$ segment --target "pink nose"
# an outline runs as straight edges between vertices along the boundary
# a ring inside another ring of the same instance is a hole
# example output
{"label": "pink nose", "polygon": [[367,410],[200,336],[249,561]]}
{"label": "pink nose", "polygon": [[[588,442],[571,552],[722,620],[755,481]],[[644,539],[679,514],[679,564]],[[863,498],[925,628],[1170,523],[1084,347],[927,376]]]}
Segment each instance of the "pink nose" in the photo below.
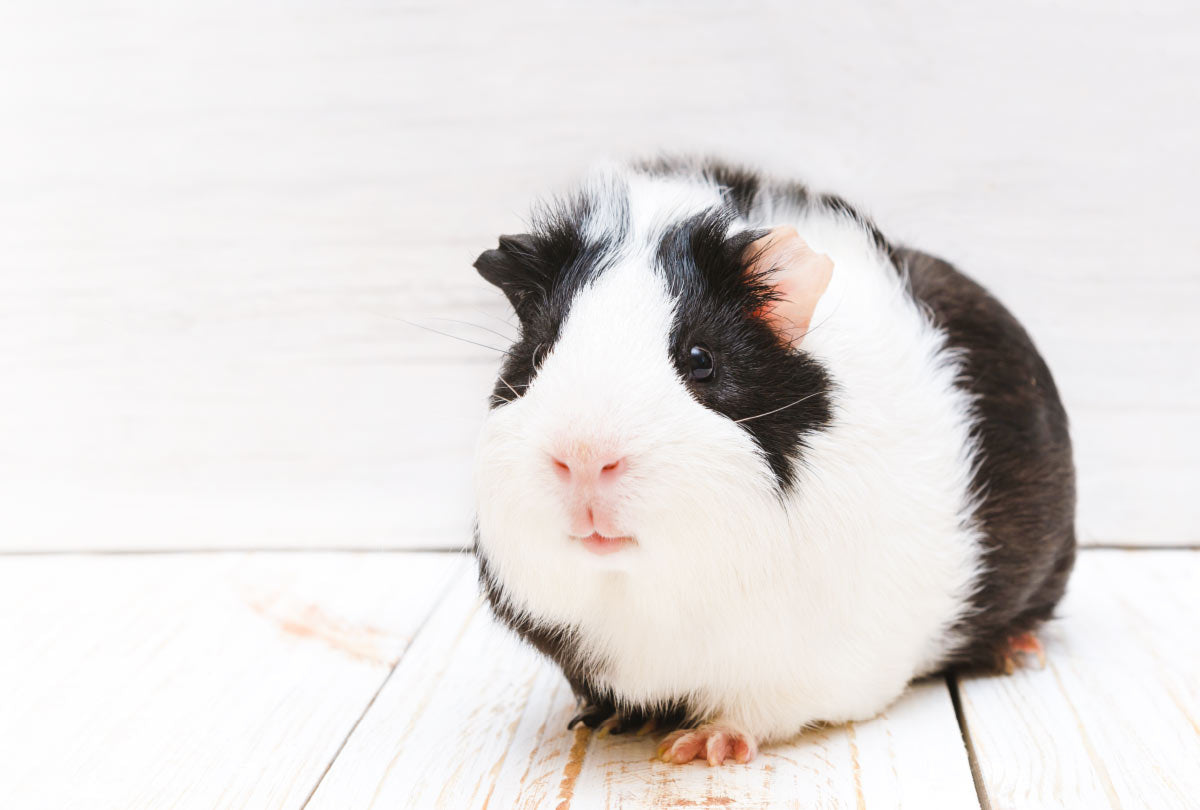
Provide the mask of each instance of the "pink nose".
{"label": "pink nose", "polygon": [[626,457],[603,456],[561,453],[551,456],[551,461],[560,480],[576,485],[599,484],[613,483],[623,475],[628,466]]}

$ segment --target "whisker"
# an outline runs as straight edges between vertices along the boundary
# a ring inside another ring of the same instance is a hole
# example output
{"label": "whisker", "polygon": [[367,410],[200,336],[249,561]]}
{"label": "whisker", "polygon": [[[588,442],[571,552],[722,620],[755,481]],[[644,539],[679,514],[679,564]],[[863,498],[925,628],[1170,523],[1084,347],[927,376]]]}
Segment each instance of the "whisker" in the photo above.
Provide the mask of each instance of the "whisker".
{"label": "whisker", "polygon": [[511,356],[511,352],[485,344],[442,331],[410,321],[406,319],[400,318],[399,320],[421,329],[450,338],[455,339],[500,353],[506,355]]}
{"label": "whisker", "polygon": [[473,311],[484,316],[492,319],[505,325],[510,328],[514,328],[514,325],[511,321],[511,317],[507,319],[491,314],[479,309],[473,309]]}
{"label": "whisker", "polygon": [[501,375],[497,375],[501,382],[510,389],[515,397],[520,397],[520,395],[513,386],[506,381]]}
{"label": "whisker", "polygon": [[734,420],[735,423],[740,423],[776,413],[801,403],[816,396],[821,392],[817,391],[810,394],[786,405],[780,407],[767,412],[761,413],[750,417]]}
{"label": "whisker", "polygon": [[471,322],[448,318],[434,317],[430,319],[446,322],[471,326],[488,332],[507,340],[513,340],[515,339],[488,327]]}

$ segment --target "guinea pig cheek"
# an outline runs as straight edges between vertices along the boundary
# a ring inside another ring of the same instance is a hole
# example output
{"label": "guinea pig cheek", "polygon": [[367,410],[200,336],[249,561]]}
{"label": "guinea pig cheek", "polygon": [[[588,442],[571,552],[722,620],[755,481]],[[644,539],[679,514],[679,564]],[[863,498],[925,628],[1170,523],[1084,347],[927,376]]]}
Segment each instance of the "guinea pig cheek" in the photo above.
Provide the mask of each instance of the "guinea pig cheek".
{"label": "guinea pig cheek", "polygon": [[486,420],[475,458],[474,481],[480,544],[491,553],[500,557],[532,555],[539,558],[552,551],[561,533],[560,506],[554,474],[544,463],[532,438],[528,415],[521,412],[519,401],[492,412]]}

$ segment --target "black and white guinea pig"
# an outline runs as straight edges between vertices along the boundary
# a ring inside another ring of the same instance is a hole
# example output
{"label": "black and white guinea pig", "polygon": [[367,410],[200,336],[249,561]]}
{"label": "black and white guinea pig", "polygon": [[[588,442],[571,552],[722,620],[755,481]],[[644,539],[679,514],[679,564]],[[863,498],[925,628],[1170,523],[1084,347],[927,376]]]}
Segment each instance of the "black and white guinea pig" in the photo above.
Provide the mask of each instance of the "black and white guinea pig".
{"label": "black and white guinea pig", "polygon": [[528,234],[504,237],[474,263],[479,273],[508,296],[521,330],[504,359],[476,459],[477,553],[481,582],[496,615],[560,666],[583,704],[579,719],[593,727],[677,729],[659,747],[665,761],[749,761],[758,744],[793,736],[810,723],[867,719],[887,707],[915,677],[960,665],[989,665],[1038,648],[1030,631],[1052,614],[1074,561],[1074,475],[1066,416],[1048,369],[1022,327],[996,299],[944,261],[891,243],[845,200],[721,163],[666,160],[598,171],[571,196],[541,207]]}

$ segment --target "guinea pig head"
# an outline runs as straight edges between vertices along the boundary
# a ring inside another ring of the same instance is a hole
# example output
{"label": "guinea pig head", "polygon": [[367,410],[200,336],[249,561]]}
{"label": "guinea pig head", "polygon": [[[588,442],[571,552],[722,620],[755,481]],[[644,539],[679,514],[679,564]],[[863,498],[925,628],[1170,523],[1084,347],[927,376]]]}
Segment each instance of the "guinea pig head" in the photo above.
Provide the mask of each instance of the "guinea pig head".
{"label": "guinea pig head", "polygon": [[764,533],[783,513],[806,437],[830,419],[830,380],[822,365],[803,351],[803,336],[833,268],[828,259],[810,251],[793,229],[738,231],[729,212],[717,207],[646,233],[630,228],[598,229],[583,215],[561,214],[531,234],[501,238],[499,248],[482,253],[475,265],[482,276],[505,292],[519,319],[520,334],[502,364],[476,458],[478,550],[503,579],[606,576],[614,570],[664,573],[678,566],[682,555],[735,555],[759,526]]}

